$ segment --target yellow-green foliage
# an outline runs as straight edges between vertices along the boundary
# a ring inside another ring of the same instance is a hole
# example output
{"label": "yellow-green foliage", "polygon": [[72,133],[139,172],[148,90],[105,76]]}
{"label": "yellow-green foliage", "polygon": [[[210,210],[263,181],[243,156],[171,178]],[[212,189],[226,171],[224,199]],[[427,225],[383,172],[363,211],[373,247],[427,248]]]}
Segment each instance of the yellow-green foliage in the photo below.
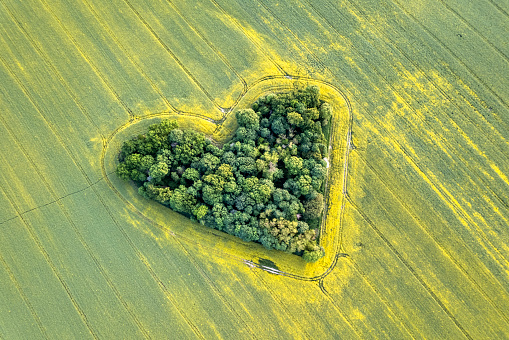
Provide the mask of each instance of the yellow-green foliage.
{"label": "yellow-green foliage", "polygon": [[[33,338],[176,338],[278,338],[501,339],[509,337],[509,147],[508,20],[509,6],[502,1],[432,0],[333,1],[317,0],[247,1],[49,0],[5,0],[0,3],[0,230],[0,339]],[[259,95],[291,88],[296,85],[316,84],[334,108],[334,131],[331,144],[326,217],[321,242],[328,256],[311,265],[298,257],[267,250],[194,223],[160,205],[140,198],[132,187],[113,176],[117,152],[122,141],[162,118],[176,118],[181,126],[202,131],[219,142],[227,141],[236,125],[232,109],[248,107]]]}

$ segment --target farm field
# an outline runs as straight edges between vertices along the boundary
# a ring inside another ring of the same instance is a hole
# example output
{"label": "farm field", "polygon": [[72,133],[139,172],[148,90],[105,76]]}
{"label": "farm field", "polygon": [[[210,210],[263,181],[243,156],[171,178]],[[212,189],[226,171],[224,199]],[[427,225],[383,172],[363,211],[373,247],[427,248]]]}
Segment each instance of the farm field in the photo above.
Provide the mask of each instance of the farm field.
{"label": "farm field", "polygon": [[[509,339],[509,47],[509,2],[494,0],[367,0],[193,1],[171,0],[31,0],[25,1],[1,0],[0,13],[0,339],[139,339],[217,339]],[[122,141],[164,118],[176,118],[182,127],[197,129],[223,142],[234,128],[233,110],[249,106],[259,95],[307,84],[318,85],[335,110],[329,173],[327,214],[321,240],[327,255],[315,264],[307,264],[298,257],[262,248],[200,225],[136,194],[135,189],[115,176],[115,156]]]}

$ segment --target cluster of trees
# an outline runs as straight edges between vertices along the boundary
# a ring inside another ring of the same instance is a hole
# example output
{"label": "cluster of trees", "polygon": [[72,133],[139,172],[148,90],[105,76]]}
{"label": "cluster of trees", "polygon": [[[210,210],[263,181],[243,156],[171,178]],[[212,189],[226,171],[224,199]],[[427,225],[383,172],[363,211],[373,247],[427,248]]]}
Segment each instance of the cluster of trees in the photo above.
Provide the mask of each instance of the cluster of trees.
{"label": "cluster of trees", "polygon": [[246,241],[256,241],[271,249],[276,249],[300,255],[307,261],[315,261],[323,256],[324,252],[317,242],[317,233],[324,206],[324,182],[327,171],[325,160],[327,145],[323,131],[329,128],[331,117],[331,106],[319,98],[318,87],[311,86],[287,93],[267,95],[258,99],[250,109],[236,111],[236,117],[239,125],[232,139],[220,148],[202,134],[192,130],[180,130],[175,121],[166,120],[150,126],[147,134],[138,136],[123,143],[116,174],[123,179],[134,181],[139,187],[139,193],[147,198],[155,200],[205,225],[239,237]]}

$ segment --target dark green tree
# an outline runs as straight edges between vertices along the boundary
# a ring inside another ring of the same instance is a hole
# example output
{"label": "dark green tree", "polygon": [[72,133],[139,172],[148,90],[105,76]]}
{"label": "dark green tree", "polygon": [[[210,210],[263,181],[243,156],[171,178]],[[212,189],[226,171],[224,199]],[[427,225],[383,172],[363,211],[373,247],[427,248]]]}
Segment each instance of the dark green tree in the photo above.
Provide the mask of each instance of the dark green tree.
{"label": "dark green tree", "polygon": [[323,159],[327,154],[325,135],[329,133],[332,107],[319,98],[318,87],[308,87],[287,93],[269,94],[258,99],[250,109],[236,111],[238,127],[230,141],[221,147],[215,145],[202,134],[192,130],[179,129],[175,121],[166,120],[150,126],[146,134],[137,136],[123,144],[118,158],[119,164],[116,170],[121,179],[133,181],[137,185],[140,195],[166,205],[172,209],[206,225],[239,237],[246,241],[256,241],[268,248],[299,254],[307,261],[314,261],[323,256],[323,251],[318,244],[317,230],[324,207],[323,191],[327,170]]}

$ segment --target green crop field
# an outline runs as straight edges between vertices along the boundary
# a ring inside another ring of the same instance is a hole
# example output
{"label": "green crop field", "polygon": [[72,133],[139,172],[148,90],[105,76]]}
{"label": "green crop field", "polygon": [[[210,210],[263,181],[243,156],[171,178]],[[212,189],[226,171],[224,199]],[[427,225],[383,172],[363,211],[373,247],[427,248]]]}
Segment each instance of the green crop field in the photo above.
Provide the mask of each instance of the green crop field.
{"label": "green crop field", "polygon": [[[0,0],[0,339],[212,339],[217,338],[240,339],[509,339],[509,2],[505,0],[366,0],[194,1],[172,0]],[[236,126],[233,111],[248,107],[259,95],[315,84],[335,109],[331,141],[327,207],[320,241],[327,255],[316,263],[307,264],[299,257],[263,248],[193,222],[137,194],[135,188],[114,175],[120,143],[165,118],[176,118],[182,127],[195,129],[224,142]]]}

